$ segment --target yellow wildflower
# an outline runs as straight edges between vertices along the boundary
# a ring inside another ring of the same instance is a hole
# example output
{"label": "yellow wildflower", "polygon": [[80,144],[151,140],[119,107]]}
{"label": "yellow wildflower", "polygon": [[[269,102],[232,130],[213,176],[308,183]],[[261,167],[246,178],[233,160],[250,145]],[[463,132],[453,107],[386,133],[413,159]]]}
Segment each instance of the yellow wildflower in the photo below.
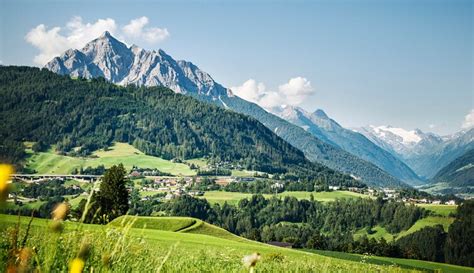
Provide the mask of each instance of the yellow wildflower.
{"label": "yellow wildflower", "polygon": [[85,263],[82,259],[78,258],[74,258],[70,263],[70,273],[82,273],[83,269],[84,269]]}
{"label": "yellow wildflower", "polygon": [[12,175],[14,171],[12,166],[10,165],[4,164],[0,164],[0,201],[4,201],[8,198],[9,184],[7,183],[10,179],[11,174]]}
{"label": "yellow wildflower", "polygon": [[65,219],[69,209],[67,204],[65,203],[59,203],[54,209],[52,213],[52,216],[53,220],[61,220]]}

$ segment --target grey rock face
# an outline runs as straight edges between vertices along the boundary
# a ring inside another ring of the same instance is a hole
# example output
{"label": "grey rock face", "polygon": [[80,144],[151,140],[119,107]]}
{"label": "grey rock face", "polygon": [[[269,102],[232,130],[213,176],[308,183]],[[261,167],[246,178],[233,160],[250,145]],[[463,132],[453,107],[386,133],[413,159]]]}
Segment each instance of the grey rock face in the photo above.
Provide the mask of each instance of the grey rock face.
{"label": "grey rock face", "polygon": [[109,32],[106,32],[98,38],[90,42],[83,48],[79,50],[69,49],[62,55],[54,59],[45,65],[46,68],[58,74],[68,74],[74,77],[94,78],[99,77],[103,77],[109,81],[122,85],[127,85],[131,84],[149,86],[165,86],[179,93],[192,93],[205,95],[217,98],[221,95],[227,96],[232,95],[231,91],[214,81],[211,76],[190,62],[182,61],[176,61],[162,50],[154,51],[150,51],[134,46],[128,47],[123,43],[111,36]]}

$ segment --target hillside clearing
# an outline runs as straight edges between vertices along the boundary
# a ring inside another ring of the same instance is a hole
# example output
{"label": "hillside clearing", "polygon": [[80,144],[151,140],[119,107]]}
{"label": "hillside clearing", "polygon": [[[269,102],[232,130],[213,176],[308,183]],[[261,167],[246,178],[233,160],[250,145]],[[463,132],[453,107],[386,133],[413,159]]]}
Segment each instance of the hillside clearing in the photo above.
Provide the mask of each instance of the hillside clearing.
{"label": "hillside clearing", "polygon": [[388,242],[392,241],[394,238],[394,236],[388,232],[385,228],[378,225],[371,229],[371,233],[368,232],[368,228],[364,228],[359,230],[355,233],[354,234],[354,240],[358,240],[359,239],[364,235],[366,235],[368,239],[375,238],[373,239],[379,240],[383,238]]}
{"label": "hillside clearing", "polygon": [[445,216],[446,217],[450,215],[451,213],[455,213],[457,208],[457,205],[453,205],[429,204],[417,204],[417,206],[419,206],[431,211],[441,216]]}
{"label": "hillside clearing", "polygon": [[156,168],[162,172],[169,173],[173,175],[191,176],[197,174],[185,164],[181,163],[176,163],[157,157],[146,155],[128,143],[116,143],[107,150],[99,150],[93,153],[91,157],[74,157],[56,154],[53,148],[45,152],[34,153],[27,159],[26,167],[41,174],[69,174],[75,169],[91,167],[96,167],[103,164],[106,168],[122,163],[126,169],[130,170],[134,166],[142,168]]}
{"label": "hillside clearing", "polygon": [[443,217],[433,216],[429,216],[419,220],[412,225],[408,230],[400,232],[396,238],[400,238],[407,235],[415,232],[425,227],[429,226],[442,225],[445,231],[447,232],[449,227],[452,223],[454,220],[454,218]]}

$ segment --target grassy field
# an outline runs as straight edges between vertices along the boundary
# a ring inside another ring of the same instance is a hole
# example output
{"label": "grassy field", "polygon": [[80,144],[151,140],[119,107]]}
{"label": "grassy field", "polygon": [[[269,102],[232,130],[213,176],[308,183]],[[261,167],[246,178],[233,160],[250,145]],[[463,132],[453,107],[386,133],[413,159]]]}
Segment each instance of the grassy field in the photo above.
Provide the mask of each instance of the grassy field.
{"label": "grassy field", "polygon": [[340,252],[317,250],[308,250],[308,251],[329,257],[345,260],[379,265],[394,266],[398,266],[407,269],[436,271],[440,272],[449,273],[470,273],[474,272],[474,268],[472,268],[454,265],[439,263],[424,261],[408,259],[395,258],[372,256],[353,254],[348,253]]}
{"label": "grassy field", "polygon": [[429,216],[419,220],[409,229],[398,234],[397,238],[400,238],[407,235],[415,232],[425,227],[430,226],[434,226],[439,224],[443,225],[444,231],[448,231],[449,226],[454,220],[454,218],[446,217],[433,216]]}
{"label": "grassy field", "polygon": [[[242,264],[242,257],[257,252],[262,256],[256,267],[256,272],[413,272],[413,270],[398,267],[370,264],[356,261],[344,260],[296,250],[275,247],[237,237],[221,229],[187,217],[183,221],[175,217],[169,219],[172,223],[168,225],[163,222],[155,225],[166,230],[148,228],[152,226],[153,218],[126,218],[124,227],[110,225],[104,226],[82,224],[67,222],[63,233],[53,233],[49,227],[51,221],[40,219],[34,219],[25,245],[26,249],[35,247],[36,251],[33,258],[42,271],[47,272],[53,268],[57,271],[67,271],[69,262],[77,256],[80,249],[87,245],[90,253],[85,263],[85,272],[105,272],[249,272]],[[8,232],[16,225],[18,216],[0,215],[0,227],[2,231],[0,254],[0,270],[4,269],[7,250]],[[21,217],[20,239],[24,236],[29,217]],[[133,228],[133,221],[145,221],[147,228]],[[189,228],[175,232],[170,231],[190,224]],[[188,221],[193,220],[197,222],[192,224]]]}
{"label": "grassy field", "polygon": [[[313,194],[315,200],[322,202],[326,202],[333,201],[338,198],[370,198],[366,195],[365,195],[347,191],[318,192],[300,192],[285,192],[277,194],[277,197],[293,196],[299,199],[310,199],[310,195]],[[226,202],[230,204],[236,204],[242,199],[249,198],[253,195],[249,193],[230,192],[220,191],[208,191],[200,198],[204,198],[212,204],[215,203],[224,204],[222,203]],[[268,194],[264,194],[265,198],[270,198],[275,195]]]}
{"label": "grassy field", "polygon": [[417,204],[417,206],[419,206],[431,211],[432,211],[437,214],[443,216],[448,216],[452,213],[455,213],[457,208],[457,205],[447,205],[427,204]]}
{"label": "grassy field", "polygon": [[35,170],[41,174],[69,174],[74,169],[90,167],[96,167],[103,164],[106,168],[117,164],[122,163],[126,169],[130,169],[134,166],[145,168],[156,168],[163,172],[170,173],[174,175],[180,175],[187,176],[196,174],[196,172],[190,169],[186,164],[176,163],[156,157],[143,154],[143,153],[127,143],[115,143],[108,151],[100,150],[93,153],[93,157],[82,158],[80,157],[73,157],[56,154],[51,150],[46,152],[34,153],[28,159],[26,166],[30,169]]}

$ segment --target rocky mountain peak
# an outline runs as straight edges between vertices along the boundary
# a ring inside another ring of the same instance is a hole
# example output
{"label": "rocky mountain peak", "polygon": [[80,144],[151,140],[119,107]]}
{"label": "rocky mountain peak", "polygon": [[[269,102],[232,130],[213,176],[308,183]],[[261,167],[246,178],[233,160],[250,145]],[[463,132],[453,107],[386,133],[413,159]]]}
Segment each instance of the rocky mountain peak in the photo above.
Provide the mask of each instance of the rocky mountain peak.
{"label": "rocky mountain peak", "polygon": [[130,47],[113,37],[107,30],[99,37],[86,44],[82,49],[71,49],[47,63],[45,67],[53,72],[61,74],[68,74],[72,76],[88,78],[103,77],[112,82],[122,85],[129,84],[151,86],[165,86],[179,93],[195,93],[217,98],[221,96],[232,96],[232,92],[213,80],[211,76],[190,62],[184,61],[177,61],[161,49],[155,51],[146,50],[134,45]]}

